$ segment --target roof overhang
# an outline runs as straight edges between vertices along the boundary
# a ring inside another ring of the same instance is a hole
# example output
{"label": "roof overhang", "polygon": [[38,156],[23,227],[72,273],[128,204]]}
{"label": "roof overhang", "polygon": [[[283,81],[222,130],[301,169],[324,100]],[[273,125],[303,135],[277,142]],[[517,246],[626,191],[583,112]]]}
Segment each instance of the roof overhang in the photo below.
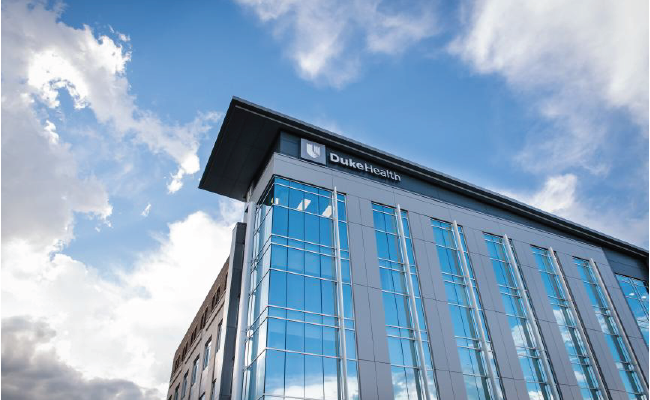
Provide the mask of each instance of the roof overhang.
{"label": "roof overhang", "polygon": [[503,209],[595,243],[648,259],[648,251],[644,249],[538,209],[513,199],[455,178],[315,126],[233,96],[200,183],[199,188],[238,200],[245,201],[248,188],[260,172],[279,134],[283,131],[321,143],[347,152],[413,177]]}

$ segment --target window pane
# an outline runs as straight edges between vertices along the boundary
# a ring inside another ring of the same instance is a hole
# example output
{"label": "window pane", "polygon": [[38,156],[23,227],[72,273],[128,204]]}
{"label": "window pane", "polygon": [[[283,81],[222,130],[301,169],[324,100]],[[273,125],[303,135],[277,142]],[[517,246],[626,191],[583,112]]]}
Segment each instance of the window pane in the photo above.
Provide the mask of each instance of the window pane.
{"label": "window pane", "polygon": [[285,353],[283,352],[272,350],[268,350],[266,353],[266,378],[265,393],[276,395],[284,396],[284,375]]}
{"label": "window pane", "polygon": [[285,396],[304,397],[304,360],[305,356],[303,354],[287,353],[286,358],[285,392]]}
{"label": "window pane", "polygon": [[317,399],[324,399],[324,392],[323,369],[322,357],[305,355],[305,397]]}

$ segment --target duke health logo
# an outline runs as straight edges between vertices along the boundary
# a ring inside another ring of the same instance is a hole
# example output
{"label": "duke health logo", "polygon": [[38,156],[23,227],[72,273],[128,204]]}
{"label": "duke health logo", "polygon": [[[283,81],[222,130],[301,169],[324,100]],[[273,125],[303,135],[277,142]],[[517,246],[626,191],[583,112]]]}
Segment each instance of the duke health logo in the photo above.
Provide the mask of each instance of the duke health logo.
{"label": "duke health logo", "polygon": [[316,162],[325,165],[326,163],[326,155],[325,146],[305,139],[301,137],[301,158]]}

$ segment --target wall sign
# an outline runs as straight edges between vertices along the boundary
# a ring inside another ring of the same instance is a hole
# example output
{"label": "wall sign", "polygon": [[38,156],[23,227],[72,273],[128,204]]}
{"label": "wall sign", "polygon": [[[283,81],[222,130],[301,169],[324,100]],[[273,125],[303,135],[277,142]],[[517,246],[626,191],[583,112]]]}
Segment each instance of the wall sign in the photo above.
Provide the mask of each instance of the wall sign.
{"label": "wall sign", "polygon": [[402,181],[400,175],[390,170],[376,167],[364,161],[358,161],[350,157],[341,155],[331,150],[328,157],[326,157],[326,149],[324,145],[320,144],[301,138],[301,158],[325,165],[329,163],[341,165],[348,168],[372,174],[376,176],[392,180],[398,182]]}

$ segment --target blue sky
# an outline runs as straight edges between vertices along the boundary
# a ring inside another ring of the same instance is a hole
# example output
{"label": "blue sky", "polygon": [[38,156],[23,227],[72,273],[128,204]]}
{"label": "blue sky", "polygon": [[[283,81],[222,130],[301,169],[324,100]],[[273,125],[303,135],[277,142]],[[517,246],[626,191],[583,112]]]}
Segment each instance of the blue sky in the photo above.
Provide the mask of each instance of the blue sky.
{"label": "blue sky", "polygon": [[[492,189],[648,249],[648,4],[643,2],[610,5],[605,1],[526,3],[504,0],[449,2],[395,2],[371,0],[313,2],[240,0],[215,2],[84,2],[46,3],[2,2],[2,28],[2,180],[3,326],[9,326],[7,337],[43,358],[43,348],[54,348],[60,370],[76,372],[74,383],[90,390],[97,376],[115,383],[113,395],[131,390],[143,398],[163,396],[174,349],[229,250],[229,229],[240,216],[242,206],[196,188],[231,97],[237,96],[336,132],[470,182]],[[92,358],[87,354],[101,345],[110,349]],[[149,343],[152,330],[168,333]]]}

